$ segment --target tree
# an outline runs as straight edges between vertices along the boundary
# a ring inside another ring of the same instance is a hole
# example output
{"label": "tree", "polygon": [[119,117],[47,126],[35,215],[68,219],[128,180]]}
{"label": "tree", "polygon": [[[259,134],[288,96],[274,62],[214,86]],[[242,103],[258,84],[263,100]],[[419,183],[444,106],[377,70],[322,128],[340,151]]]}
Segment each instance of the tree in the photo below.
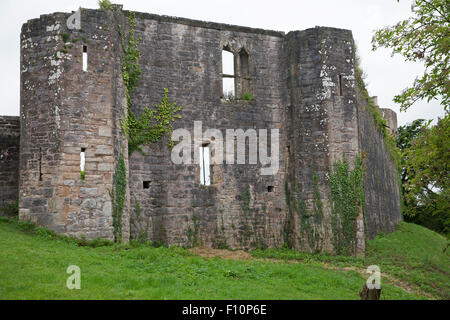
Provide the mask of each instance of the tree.
{"label": "tree", "polygon": [[413,17],[400,22],[394,26],[382,28],[375,33],[372,42],[374,51],[380,47],[391,48],[393,55],[397,53],[403,55],[407,61],[423,62],[425,66],[425,71],[422,77],[416,78],[412,86],[406,89],[394,98],[394,102],[399,103],[402,111],[406,110],[418,100],[427,99],[428,103],[433,99],[440,99],[444,109],[448,112],[450,89],[449,50],[450,46],[450,2],[446,0],[414,0],[412,6]]}
{"label": "tree", "polygon": [[403,148],[402,153],[402,164],[404,168],[402,173],[404,202],[405,204],[404,213],[406,219],[418,223],[439,232],[448,234],[450,230],[450,129],[450,116],[448,115],[442,119],[439,120],[436,126],[430,126],[430,122],[420,128],[422,120],[418,120],[410,126],[401,129],[398,141],[399,147]]}
{"label": "tree", "polygon": [[[399,148],[402,155],[400,161],[400,170],[402,186],[404,187],[407,182],[408,178],[406,170],[406,160],[404,155],[412,145],[412,141],[417,138],[421,134],[425,121],[424,119],[417,119],[410,124],[404,126],[400,126],[397,131],[397,147]],[[404,191],[403,192],[403,196],[405,196]]]}

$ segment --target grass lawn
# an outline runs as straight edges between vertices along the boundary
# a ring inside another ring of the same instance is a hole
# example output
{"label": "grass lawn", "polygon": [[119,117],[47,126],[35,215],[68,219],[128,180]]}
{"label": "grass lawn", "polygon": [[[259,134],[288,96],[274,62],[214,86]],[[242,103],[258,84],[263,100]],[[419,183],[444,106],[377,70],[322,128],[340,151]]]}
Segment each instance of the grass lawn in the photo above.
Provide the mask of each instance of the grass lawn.
{"label": "grass lawn", "polygon": [[[369,243],[368,256],[365,260],[353,258],[306,255],[287,250],[256,251],[251,254],[257,258],[248,260],[227,260],[219,258],[201,258],[182,248],[157,248],[141,245],[118,245],[95,247],[80,246],[75,241],[53,236],[41,228],[36,228],[14,221],[0,220],[0,299],[201,299],[359,299],[359,292],[367,277],[356,270],[348,270],[348,266],[363,267],[376,261],[382,270],[417,285],[419,289],[432,294],[437,298],[448,298],[449,282],[448,254],[443,254],[441,248],[447,240],[432,232],[414,225],[402,224],[400,230],[393,234],[380,237]],[[427,299],[426,295],[417,290],[408,292],[399,286],[383,283],[382,299]],[[65,285],[69,275],[65,272],[71,264],[81,267],[81,290],[69,291]],[[275,258],[283,261],[263,261],[263,258]],[[420,243],[408,243],[413,240]],[[302,260],[301,262],[284,260]],[[330,269],[335,267],[342,270]]]}

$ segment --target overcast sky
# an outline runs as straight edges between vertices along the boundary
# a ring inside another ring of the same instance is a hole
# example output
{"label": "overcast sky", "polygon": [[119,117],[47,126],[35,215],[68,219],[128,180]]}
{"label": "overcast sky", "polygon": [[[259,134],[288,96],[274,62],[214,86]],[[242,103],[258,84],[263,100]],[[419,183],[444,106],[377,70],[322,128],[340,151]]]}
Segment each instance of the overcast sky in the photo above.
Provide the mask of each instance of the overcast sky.
{"label": "overcast sky", "polygon": [[[414,78],[422,73],[423,68],[420,64],[406,63],[400,55],[392,58],[389,50],[382,49],[375,52],[371,51],[371,39],[375,30],[384,26],[391,25],[411,16],[411,0],[403,0],[399,3],[395,0],[302,0],[290,1],[284,0],[270,1],[264,0],[254,1],[232,0],[188,0],[184,1],[166,0],[115,0],[111,2],[123,4],[125,9],[130,10],[202,20],[288,32],[319,26],[339,27],[352,30],[362,59],[362,66],[368,76],[369,92],[372,96],[378,96],[380,107],[394,109],[398,114],[399,125],[403,125],[418,118],[433,119],[444,115],[443,107],[436,101],[430,102],[418,102],[409,111],[400,113],[399,107],[392,102],[394,96],[411,84]],[[0,39],[2,44],[0,54],[0,65],[1,69],[0,92],[4,98],[0,106],[0,115],[19,115],[20,61],[20,28],[27,20],[37,18],[42,14],[75,11],[78,7],[89,8],[98,8],[97,0],[41,0],[37,1],[23,0],[0,0]]]}

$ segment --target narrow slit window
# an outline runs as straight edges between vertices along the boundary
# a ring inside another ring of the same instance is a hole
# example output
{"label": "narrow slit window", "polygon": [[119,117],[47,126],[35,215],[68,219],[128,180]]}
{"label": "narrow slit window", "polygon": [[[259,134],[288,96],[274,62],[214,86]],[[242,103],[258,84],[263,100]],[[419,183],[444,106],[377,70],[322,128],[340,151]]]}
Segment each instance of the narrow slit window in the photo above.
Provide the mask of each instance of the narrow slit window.
{"label": "narrow slit window", "polygon": [[337,94],[339,96],[343,96],[343,79],[342,75],[338,75],[338,79]]}
{"label": "narrow slit window", "polygon": [[200,149],[200,184],[206,186],[210,186],[211,184],[211,167],[210,169],[211,159],[210,149],[209,145],[203,145]]}
{"label": "narrow slit window", "polygon": [[39,181],[43,181],[42,166],[42,148],[40,148],[39,153],[39,170],[38,168],[39,172]]}
{"label": "narrow slit window", "polygon": [[223,88],[223,98],[229,100],[235,97],[235,65],[234,54],[227,50],[222,50],[222,66]]}
{"label": "narrow slit window", "polygon": [[83,71],[86,72],[88,71],[88,57],[87,46],[84,45],[83,48]]}
{"label": "narrow slit window", "polygon": [[144,181],[143,184],[143,189],[150,189],[151,181]]}
{"label": "narrow slit window", "polygon": [[84,180],[85,176],[85,166],[86,152],[86,148],[82,148],[81,150],[80,157],[80,172],[82,180]]}

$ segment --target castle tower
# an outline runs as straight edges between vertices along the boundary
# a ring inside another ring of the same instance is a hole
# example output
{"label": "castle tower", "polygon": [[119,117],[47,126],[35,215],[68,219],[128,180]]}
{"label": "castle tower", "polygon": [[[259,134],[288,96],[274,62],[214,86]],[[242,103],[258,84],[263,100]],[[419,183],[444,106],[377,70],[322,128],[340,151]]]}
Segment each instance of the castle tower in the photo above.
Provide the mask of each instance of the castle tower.
{"label": "castle tower", "polygon": [[[111,14],[80,9],[77,13],[44,15],[23,25],[21,37],[21,102],[20,211],[20,219],[30,221],[59,233],[77,237],[114,239],[112,204],[109,193],[113,188],[113,178],[119,155],[124,154],[127,160],[127,145],[120,133],[119,121],[124,102],[120,79],[120,63],[118,59],[119,42],[112,27],[114,18]],[[128,217],[124,216],[123,237],[126,241],[129,236]]]}

